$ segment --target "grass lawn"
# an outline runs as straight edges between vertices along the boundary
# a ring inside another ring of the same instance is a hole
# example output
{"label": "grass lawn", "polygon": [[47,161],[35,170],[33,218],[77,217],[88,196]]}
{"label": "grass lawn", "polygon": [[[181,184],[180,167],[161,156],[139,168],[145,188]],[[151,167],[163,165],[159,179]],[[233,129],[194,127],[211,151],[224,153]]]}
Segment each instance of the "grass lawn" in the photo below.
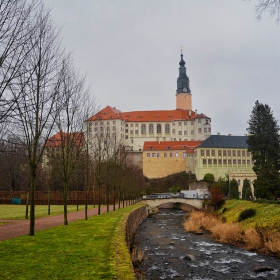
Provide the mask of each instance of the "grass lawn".
{"label": "grass lawn", "polygon": [[[35,233],[35,236],[23,236],[0,242],[0,278],[3,279],[106,279],[135,279],[131,270],[131,265],[128,251],[125,245],[125,238],[124,221],[130,212],[142,205],[133,205],[131,206],[97,216],[90,217],[87,221],[83,220],[71,223],[67,226],[60,226]],[[117,251],[116,244],[119,244]]]}
{"label": "grass lawn", "polygon": [[[222,217],[226,218],[226,222],[237,222],[239,216],[242,211],[251,208],[256,210],[256,215],[243,221],[239,223],[242,229],[255,228],[256,225],[263,227],[268,227],[278,229],[280,228],[280,204],[260,203],[243,200],[227,200],[226,202],[219,211]],[[221,214],[225,207],[226,211],[222,214]]]}
{"label": "grass lawn", "polygon": [[[0,219],[5,220],[24,220],[25,218],[25,214],[26,206],[24,205],[18,205],[6,204],[4,205],[0,204]],[[35,208],[35,217],[38,218],[48,216],[48,206],[46,205],[36,205]],[[54,215],[63,214],[63,205],[51,205],[51,215]],[[68,212],[72,212],[76,211],[77,207],[76,205],[69,205],[67,206]],[[82,210],[86,207],[84,205],[80,205],[78,210]],[[90,209],[94,207],[90,205],[87,209]],[[30,205],[29,207],[29,212],[30,210]]]}

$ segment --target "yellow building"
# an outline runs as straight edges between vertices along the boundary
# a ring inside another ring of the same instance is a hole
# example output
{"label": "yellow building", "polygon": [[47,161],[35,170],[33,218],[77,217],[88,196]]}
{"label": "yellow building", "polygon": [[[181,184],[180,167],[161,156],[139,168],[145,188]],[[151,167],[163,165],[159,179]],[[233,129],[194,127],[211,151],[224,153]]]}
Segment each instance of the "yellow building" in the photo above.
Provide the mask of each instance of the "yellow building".
{"label": "yellow building", "polygon": [[252,182],[257,178],[252,168],[253,166],[251,155],[248,151],[248,146],[246,142],[248,136],[239,136],[211,135],[199,146],[194,150],[195,164],[195,173],[198,180],[202,180],[205,174],[212,173],[217,181],[219,177],[224,177],[228,174],[230,180],[235,179],[237,180],[239,187],[239,191],[240,197],[242,193],[243,181],[247,178],[250,182],[251,187],[253,191],[253,186]]}
{"label": "yellow building", "polygon": [[201,144],[201,141],[148,141],[144,143],[143,154],[143,173],[146,177],[151,178],[159,178],[167,176],[176,173],[180,172],[185,171],[194,173],[194,150],[197,146]]}

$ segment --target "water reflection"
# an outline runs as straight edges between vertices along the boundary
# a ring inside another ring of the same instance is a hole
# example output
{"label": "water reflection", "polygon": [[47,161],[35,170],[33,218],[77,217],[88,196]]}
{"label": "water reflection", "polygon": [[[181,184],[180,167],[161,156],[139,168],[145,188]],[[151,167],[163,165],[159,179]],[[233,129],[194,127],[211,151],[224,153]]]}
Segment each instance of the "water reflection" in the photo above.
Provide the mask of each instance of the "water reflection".
{"label": "water reflection", "polygon": [[[135,237],[135,244],[141,250],[145,250],[144,261],[142,269],[145,273],[144,279],[223,279],[280,279],[279,266],[280,260],[270,257],[261,255],[228,245],[224,245],[213,241],[208,235],[197,235],[185,232],[183,225],[186,214],[182,211],[170,209],[161,209],[158,214],[148,218],[139,228]],[[264,265],[273,268],[273,271],[258,273],[253,272],[255,267]]]}

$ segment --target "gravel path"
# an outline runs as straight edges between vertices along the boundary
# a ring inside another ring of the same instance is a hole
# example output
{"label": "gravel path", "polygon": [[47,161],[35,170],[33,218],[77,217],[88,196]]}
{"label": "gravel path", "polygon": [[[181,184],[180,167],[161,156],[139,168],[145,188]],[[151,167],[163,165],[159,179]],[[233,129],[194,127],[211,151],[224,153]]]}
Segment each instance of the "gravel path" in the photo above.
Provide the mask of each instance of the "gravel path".
{"label": "gravel path", "polygon": [[[11,239],[20,236],[29,234],[30,220],[0,220],[0,222],[8,223],[6,224],[0,225],[0,242],[7,239]],[[44,217],[42,218],[37,218],[35,221],[35,235],[37,231],[43,230],[54,227],[59,225],[63,225],[64,221],[64,215],[60,213],[60,215]],[[68,213],[68,223],[84,219],[85,217],[85,210],[80,211]],[[98,212],[98,208],[88,209],[88,217],[95,216]],[[105,213],[107,210],[105,205],[101,209],[101,213]],[[110,207],[110,211],[114,210],[112,204]]]}

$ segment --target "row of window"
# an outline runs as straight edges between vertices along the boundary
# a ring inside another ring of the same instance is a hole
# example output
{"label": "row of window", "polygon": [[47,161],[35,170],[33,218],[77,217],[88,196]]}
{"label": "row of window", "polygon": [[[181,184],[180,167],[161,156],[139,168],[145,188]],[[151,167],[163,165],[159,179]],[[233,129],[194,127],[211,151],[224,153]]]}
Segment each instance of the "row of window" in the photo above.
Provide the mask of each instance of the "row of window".
{"label": "row of window", "polygon": [[[179,153],[177,152],[173,153],[173,152],[168,153],[166,151],[163,155],[163,157],[168,157],[169,154],[169,157],[178,157],[179,155]],[[160,157],[160,153],[147,153],[147,157],[158,157],[158,158]],[[183,151],[182,155],[185,159],[185,157],[193,156],[193,154],[187,154],[184,152]]]}
{"label": "row of window", "polygon": [[[156,127],[156,133],[161,133],[162,131],[162,126],[161,124],[157,124]],[[153,134],[154,132],[154,126],[153,124],[149,124],[148,130],[149,128],[149,134]],[[165,132],[166,134],[170,134],[170,126],[169,124],[165,124]],[[147,125],[143,124],[141,126],[141,134],[146,134],[146,126]],[[188,134],[187,130],[183,131],[178,131],[178,134],[181,135],[188,135]],[[204,132],[211,132],[211,128],[209,127],[205,127],[204,130]],[[198,128],[198,133],[202,133],[202,129],[200,128]],[[174,129],[172,129],[172,133],[176,134],[176,130]],[[139,131],[137,130],[135,130],[135,134],[139,134]],[[194,130],[191,130],[191,135],[194,135]],[[125,131],[127,134],[129,130],[127,129],[125,129]],[[133,134],[133,130],[130,130],[130,134]]]}
{"label": "row of window", "polygon": [[[225,156],[232,157],[230,156],[237,157],[235,156],[240,157],[242,154],[242,157],[245,157],[246,154],[248,158],[250,155],[251,154],[247,151],[243,150],[218,150],[217,156],[222,156],[222,154],[225,158]],[[216,150],[200,150],[200,155],[203,156],[210,156],[210,153],[214,158],[216,155]]]}
{"label": "row of window", "polygon": [[235,164],[242,165],[246,165],[247,162],[247,165],[253,164],[253,161],[249,160],[250,159],[245,160],[244,158],[243,160],[237,159],[239,160],[233,159],[234,160],[230,159],[217,159],[202,159],[203,165],[207,165],[208,162],[208,165],[223,165],[237,165]]}

